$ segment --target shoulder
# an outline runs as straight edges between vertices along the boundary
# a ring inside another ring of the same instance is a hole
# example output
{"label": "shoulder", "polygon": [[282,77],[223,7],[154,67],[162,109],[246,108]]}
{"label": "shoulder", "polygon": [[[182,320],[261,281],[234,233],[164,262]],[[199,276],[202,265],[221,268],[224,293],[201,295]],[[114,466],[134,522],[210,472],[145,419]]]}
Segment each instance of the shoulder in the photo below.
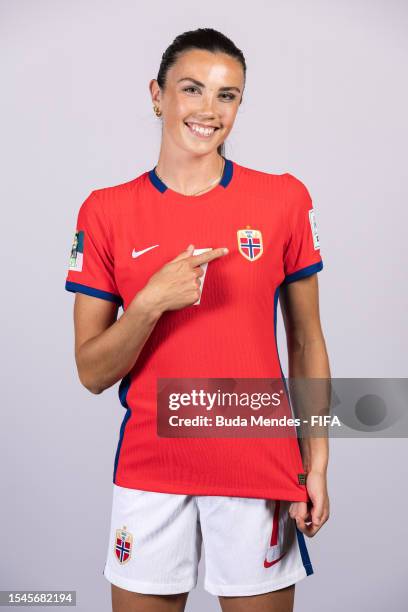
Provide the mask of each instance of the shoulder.
{"label": "shoulder", "polygon": [[250,183],[268,186],[272,183],[282,183],[285,174],[279,174],[271,172],[264,171],[252,168],[234,162],[239,177],[241,181]]}
{"label": "shoulder", "polygon": [[140,190],[144,188],[148,173],[148,171],[146,171],[131,180],[117,184],[93,189],[89,197],[94,201],[94,206],[98,206],[107,213],[111,213],[112,209],[118,210],[119,207],[131,202],[135,195],[137,195]]}
{"label": "shoulder", "polygon": [[239,164],[234,161],[234,172],[236,172],[235,189],[239,194],[240,197],[248,197],[258,199],[265,201],[272,201],[279,202],[284,200],[284,180],[283,175],[253,168]]}
{"label": "shoulder", "polygon": [[107,222],[111,224],[123,217],[126,217],[127,212],[134,204],[138,195],[145,187],[145,183],[148,173],[147,171],[130,180],[119,184],[101,187],[93,189],[82,203],[80,210],[81,217],[101,223]]}
{"label": "shoulder", "polygon": [[298,227],[302,227],[307,219],[311,220],[311,217],[314,213],[314,204],[308,189],[303,181],[298,177],[290,173],[285,173],[286,186],[285,191],[285,202],[286,216],[288,227],[294,228]]}
{"label": "shoulder", "polygon": [[279,188],[283,194],[287,195],[291,198],[297,198],[307,196],[309,193],[305,184],[300,178],[289,172],[278,173],[263,171],[245,166],[235,163],[241,187],[247,185],[253,188],[257,187],[261,190],[269,190],[272,188]]}
{"label": "shoulder", "polygon": [[297,203],[300,204],[304,203],[309,204],[311,201],[311,197],[308,189],[303,181],[298,177],[288,172],[284,174],[286,182],[286,195],[287,203],[293,206]]}
{"label": "shoulder", "polygon": [[235,163],[237,170],[239,188],[241,193],[247,189],[253,195],[269,199],[272,197],[282,203],[282,206],[287,208],[289,212],[294,212],[300,208],[309,208],[312,206],[310,193],[304,182],[297,176],[289,172],[278,173],[263,171],[238,164]]}

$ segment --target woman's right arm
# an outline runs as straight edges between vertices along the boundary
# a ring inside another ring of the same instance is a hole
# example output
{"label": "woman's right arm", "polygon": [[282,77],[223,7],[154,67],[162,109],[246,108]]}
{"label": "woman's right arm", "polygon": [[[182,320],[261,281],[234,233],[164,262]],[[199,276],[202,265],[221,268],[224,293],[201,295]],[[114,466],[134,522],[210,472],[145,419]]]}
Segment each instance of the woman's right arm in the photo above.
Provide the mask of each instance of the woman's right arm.
{"label": "woman's right arm", "polygon": [[151,276],[144,288],[138,292],[120,318],[116,320],[118,307],[115,303],[80,293],[76,293],[74,311],[75,339],[75,358],[80,381],[90,392],[98,394],[110,387],[125,376],[133,367],[153,329],[164,311],[169,310],[177,310],[193,303],[200,297],[200,277],[203,273],[201,265],[225,254],[224,248],[218,248],[192,257],[195,246],[191,245],[184,251]]}
{"label": "woman's right arm", "polygon": [[74,314],[75,336],[75,357],[79,378],[82,384],[92,393],[99,394],[125,376],[135,363],[140,353],[161,315],[160,311],[154,309],[144,301],[144,295],[142,291],[137,294],[132,302],[120,318],[116,321],[118,306],[112,302],[79,293],[75,296]]}

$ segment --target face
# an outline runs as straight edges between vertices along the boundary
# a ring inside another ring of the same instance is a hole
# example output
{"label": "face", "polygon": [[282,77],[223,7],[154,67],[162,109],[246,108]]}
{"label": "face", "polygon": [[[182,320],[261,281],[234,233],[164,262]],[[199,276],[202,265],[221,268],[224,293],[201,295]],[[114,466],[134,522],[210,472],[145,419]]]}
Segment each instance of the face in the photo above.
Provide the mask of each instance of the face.
{"label": "face", "polygon": [[163,132],[162,136],[165,144],[171,148],[175,147],[194,154],[207,154],[217,149],[226,139],[233,126],[242,97],[244,86],[244,76],[243,69],[239,61],[224,53],[213,53],[203,50],[194,49],[183,53],[167,72],[165,90],[161,91],[155,79],[150,82],[152,101],[162,112]]}

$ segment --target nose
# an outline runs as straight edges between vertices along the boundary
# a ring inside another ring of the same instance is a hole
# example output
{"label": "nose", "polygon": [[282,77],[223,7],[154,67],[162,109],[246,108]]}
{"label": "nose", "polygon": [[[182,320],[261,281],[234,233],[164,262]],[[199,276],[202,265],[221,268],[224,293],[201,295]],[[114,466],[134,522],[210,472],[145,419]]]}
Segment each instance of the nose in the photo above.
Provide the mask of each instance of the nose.
{"label": "nose", "polygon": [[217,99],[216,92],[212,92],[207,90],[201,97],[200,112],[202,120],[206,119],[208,120],[216,118],[216,112],[215,108]]}

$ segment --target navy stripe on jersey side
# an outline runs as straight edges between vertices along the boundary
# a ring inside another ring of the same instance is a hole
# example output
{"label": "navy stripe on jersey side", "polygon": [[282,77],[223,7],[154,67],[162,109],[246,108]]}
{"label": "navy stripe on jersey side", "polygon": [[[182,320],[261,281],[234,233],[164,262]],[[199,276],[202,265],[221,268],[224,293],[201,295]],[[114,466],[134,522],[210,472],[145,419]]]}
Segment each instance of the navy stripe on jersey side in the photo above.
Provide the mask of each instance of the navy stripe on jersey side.
{"label": "navy stripe on jersey side", "polygon": [[113,483],[115,484],[116,475],[121,448],[123,440],[125,428],[127,423],[130,418],[131,414],[131,412],[130,408],[128,408],[122,421],[121,427],[120,428],[120,432],[118,444],[115,457],[113,476]]}
{"label": "navy stripe on jersey side", "polygon": [[277,308],[280,289],[280,286],[277,286],[275,291],[274,298],[274,333],[276,350],[278,358],[279,366],[281,375],[285,388],[285,390],[289,401],[289,396],[285,378],[282,368],[279,353],[277,341]]}
{"label": "navy stripe on jersey side", "polygon": [[293,273],[286,276],[283,282],[283,285],[311,275],[320,271],[323,269],[323,261],[319,261],[319,262],[312,264],[301,269]]}
{"label": "navy stripe on jersey side", "polygon": [[287,398],[288,404],[291,410],[292,418],[295,418],[294,412],[290,400],[289,391],[287,385],[286,378],[282,369],[279,353],[277,341],[277,308],[280,289],[280,286],[278,286],[275,291],[274,298],[274,333],[276,350],[278,358],[279,366],[282,380],[284,385],[285,391]]}
{"label": "navy stripe on jersey side", "polygon": [[124,408],[129,409],[129,406],[127,402],[127,394],[130,387],[131,381],[130,373],[128,373],[121,381],[118,391],[120,402]]}
{"label": "navy stripe on jersey side", "polygon": [[118,393],[121,405],[126,408],[126,412],[121,424],[119,438],[115,458],[113,476],[113,483],[115,483],[117,469],[119,460],[120,452],[123,440],[126,425],[131,415],[131,410],[127,402],[127,394],[130,387],[131,381],[131,377],[129,372],[121,381],[119,386]]}
{"label": "navy stripe on jersey side", "polygon": [[[274,326],[275,342],[281,375],[282,381],[283,381],[286,394],[293,418],[295,417],[293,409],[290,400],[290,398],[286,381],[281,365],[277,342],[277,309],[280,287],[279,285],[275,290],[274,299]],[[303,533],[298,528],[296,524],[295,524],[297,539],[302,560],[307,575],[310,575],[314,573],[313,567],[310,560]]]}
{"label": "navy stripe on jersey side", "polygon": [[117,303],[119,305],[123,305],[123,301],[121,296],[105,291],[94,288],[89,286],[74,282],[70,281],[66,281],[65,285],[65,289],[72,292],[78,292],[103,299],[113,302]]}

